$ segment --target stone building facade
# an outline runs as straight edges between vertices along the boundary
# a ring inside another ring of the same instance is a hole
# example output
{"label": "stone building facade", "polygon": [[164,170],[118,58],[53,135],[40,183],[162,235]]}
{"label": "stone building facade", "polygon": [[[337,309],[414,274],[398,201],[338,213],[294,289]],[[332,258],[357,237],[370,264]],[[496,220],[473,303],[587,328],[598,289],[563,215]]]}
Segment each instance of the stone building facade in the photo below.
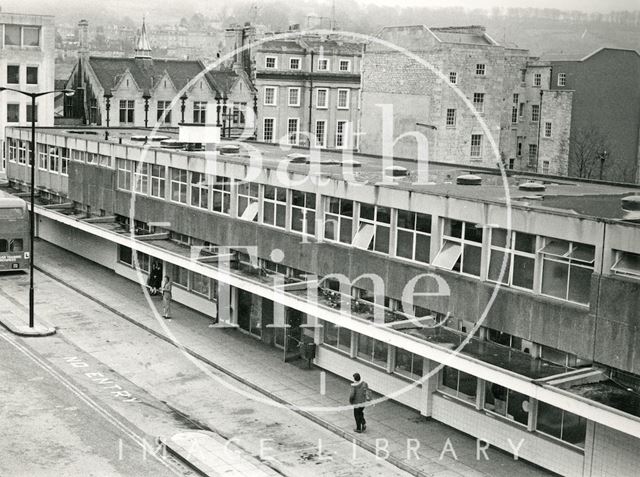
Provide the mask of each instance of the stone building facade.
{"label": "stone building facade", "polygon": [[[377,39],[367,45],[363,59],[360,152],[433,161],[493,166],[501,162],[508,168],[542,172],[538,136],[540,124],[548,121],[541,106],[542,94],[549,89],[550,65],[532,59],[527,50],[505,47],[494,41],[480,26],[462,27],[428,28],[424,26],[385,27]],[[551,139],[559,144],[564,140],[559,133]]]}

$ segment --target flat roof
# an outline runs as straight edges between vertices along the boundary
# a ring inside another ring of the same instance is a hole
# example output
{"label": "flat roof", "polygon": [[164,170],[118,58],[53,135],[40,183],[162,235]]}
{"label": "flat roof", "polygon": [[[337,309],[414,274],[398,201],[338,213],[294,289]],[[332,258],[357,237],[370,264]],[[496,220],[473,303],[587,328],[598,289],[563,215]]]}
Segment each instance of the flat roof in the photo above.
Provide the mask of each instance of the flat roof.
{"label": "flat roof", "polygon": [[[555,211],[563,214],[624,221],[624,212],[621,206],[621,198],[631,195],[640,195],[640,186],[636,184],[613,183],[532,173],[521,171],[506,170],[504,178],[499,168],[429,161],[427,176],[419,179],[419,161],[394,157],[393,166],[404,167],[409,175],[391,178],[382,171],[382,157],[351,152],[346,156],[339,150],[315,150],[312,155],[320,157],[321,176],[344,180],[342,161],[348,157],[360,164],[353,168],[353,179],[367,184],[475,201],[505,203],[537,210]],[[160,145],[159,136],[177,139],[176,128],[153,131],[142,128],[109,128],[109,140],[105,139],[104,135],[108,128],[56,127],[52,128],[39,128],[39,132],[114,144],[153,149],[191,156],[204,156],[206,151],[189,151],[165,148]],[[292,154],[310,155],[310,149],[249,141],[223,140],[220,146],[232,144],[239,146],[239,154],[221,154],[220,159],[230,163],[247,164],[252,150],[260,151],[263,167],[275,169]],[[468,174],[480,177],[482,185],[461,185],[456,183],[456,178]],[[286,169],[292,172],[308,173],[312,170],[310,164],[300,163],[289,163]],[[535,192],[522,190],[518,187],[527,181],[544,185],[544,190]],[[146,144],[140,140],[146,136],[150,137]],[[14,126],[10,129],[28,129]]]}

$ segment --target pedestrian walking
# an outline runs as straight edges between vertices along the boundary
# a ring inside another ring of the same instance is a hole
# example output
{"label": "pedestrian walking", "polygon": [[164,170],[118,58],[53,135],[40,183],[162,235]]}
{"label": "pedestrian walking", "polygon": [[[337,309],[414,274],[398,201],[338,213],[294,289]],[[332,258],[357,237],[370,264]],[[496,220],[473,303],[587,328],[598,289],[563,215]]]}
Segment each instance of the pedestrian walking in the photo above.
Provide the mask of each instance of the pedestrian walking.
{"label": "pedestrian walking", "polygon": [[355,432],[360,433],[366,431],[366,421],[364,415],[364,411],[365,403],[370,400],[370,392],[367,383],[361,379],[360,373],[355,373],[353,376],[354,381],[351,385],[349,401],[354,407],[354,415],[356,426]]}
{"label": "pedestrian walking", "polygon": [[171,293],[172,285],[172,281],[170,277],[166,275],[162,284],[162,288],[161,289],[162,293],[163,315],[164,319],[171,319],[170,313],[171,301],[172,296]]}
{"label": "pedestrian walking", "polygon": [[158,261],[154,261],[150,272],[147,284],[151,295],[154,296],[159,294],[162,283],[162,267]]}

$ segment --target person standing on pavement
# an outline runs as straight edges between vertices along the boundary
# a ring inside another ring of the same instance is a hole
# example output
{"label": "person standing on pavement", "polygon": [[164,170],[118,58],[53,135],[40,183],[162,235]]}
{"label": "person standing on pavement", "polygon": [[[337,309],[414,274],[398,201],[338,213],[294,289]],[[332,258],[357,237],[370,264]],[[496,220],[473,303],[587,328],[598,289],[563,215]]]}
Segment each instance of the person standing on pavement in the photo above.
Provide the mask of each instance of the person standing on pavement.
{"label": "person standing on pavement", "polygon": [[366,401],[370,400],[370,392],[367,383],[361,379],[360,373],[355,373],[353,376],[354,381],[351,385],[349,401],[354,407],[354,415],[356,426],[355,432],[360,433],[366,431],[366,421],[364,415],[364,409]]}
{"label": "person standing on pavement", "polygon": [[172,297],[171,292],[172,286],[172,282],[170,276],[166,275],[162,284],[162,288],[161,289],[162,293],[163,313],[163,317],[166,319],[171,319],[170,314],[171,299]]}
{"label": "person standing on pavement", "polygon": [[147,284],[151,295],[157,295],[159,294],[162,281],[162,269],[160,263],[156,261],[154,261],[150,272]]}

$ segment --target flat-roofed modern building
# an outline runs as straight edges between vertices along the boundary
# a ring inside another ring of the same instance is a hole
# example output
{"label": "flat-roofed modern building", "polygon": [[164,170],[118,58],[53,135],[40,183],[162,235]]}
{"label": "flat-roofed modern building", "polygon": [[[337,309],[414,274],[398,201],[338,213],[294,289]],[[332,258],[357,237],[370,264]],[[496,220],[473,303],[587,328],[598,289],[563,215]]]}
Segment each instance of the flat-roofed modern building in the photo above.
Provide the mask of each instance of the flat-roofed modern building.
{"label": "flat-roofed modern building", "polygon": [[[371,388],[426,415],[511,453],[519,444],[518,456],[557,473],[571,476],[634,475],[640,448],[640,367],[639,344],[640,240],[638,186],[602,184],[539,175],[499,176],[494,169],[432,164],[425,178],[414,161],[395,161],[396,169],[380,170],[381,158],[318,150],[289,157],[276,145],[252,143],[205,152],[172,150],[151,139],[146,147],[134,139],[145,132],[120,130],[121,138],[104,139],[104,129],[39,129],[37,138],[38,236],[136,280],[135,262],[145,274],[155,260],[175,279],[175,299],[293,355],[300,340],[313,340],[317,346],[315,365],[348,379],[355,370],[366,376]],[[15,192],[26,187],[29,169],[23,156],[30,130],[16,127],[7,129],[9,162],[8,177]]]}
{"label": "flat-roofed modern building", "polygon": [[[3,86],[29,92],[49,91],[54,89],[55,33],[53,16],[32,15],[1,12],[0,17],[0,24],[2,39],[2,47],[0,51],[0,82]],[[0,128],[4,139],[4,128],[8,125],[30,125],[32,111],[30,97],[10,91],[5,91],[0,94]],[[35,116],[38,126],[54,126],[54,95],[45,95],[37,99]],[[5,159],[3,154],[0,170],[4,168]]]}

